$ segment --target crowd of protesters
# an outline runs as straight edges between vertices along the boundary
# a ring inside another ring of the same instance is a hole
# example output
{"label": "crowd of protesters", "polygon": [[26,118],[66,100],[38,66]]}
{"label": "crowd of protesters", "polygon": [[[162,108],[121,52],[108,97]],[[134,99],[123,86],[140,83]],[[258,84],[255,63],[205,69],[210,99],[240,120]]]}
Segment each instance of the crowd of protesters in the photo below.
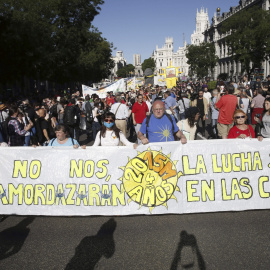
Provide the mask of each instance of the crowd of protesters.
{"label": "crowd of protesters", "polygon": [[[79,90],[66,94],[70,91],[62,91],[49,96],[23,97],[16,100],[0,100],[0,140],[1,146],[72,146],[77,149],[80,145],[80,137],[84,132],[87,136],[87,143],[93,141],[95,146],[102,145],[132,145],[136,148],[138,144],[152,142],[178,140],[185,144],[187,140],[195,140],[198,136],[199,129],[202,137],[206,137],[206,120],[209,119],[208,132],[208,139],[247,138],[258,137],[259,140],[270,137],[270,74],[266,83],[262,83],[259,78],[254,82],[250,82],[245,75],[238,83],[218,81],[215,89],[210,91],[206,82],[195,81],[177,82],[176,86],[168,90],[166,86],[141,86],[135,90],[131,90],[121,93],[108,92],[106,98],[101,98],[96,94],[83,97]],[[162,131],[159,137],[154,134],[159,133],[153,129],[160,124],[165,124],[170,128]],[[152,139],[148,140],[148,132]]]}

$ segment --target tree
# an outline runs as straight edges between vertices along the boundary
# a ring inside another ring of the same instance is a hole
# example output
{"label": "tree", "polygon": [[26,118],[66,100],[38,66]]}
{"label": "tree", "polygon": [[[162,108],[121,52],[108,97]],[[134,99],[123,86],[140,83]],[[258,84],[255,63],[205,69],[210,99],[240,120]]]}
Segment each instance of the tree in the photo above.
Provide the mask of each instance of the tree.
{"label": "tree", "polygon": [[134,74],[135,67],[131,64],[129,64],[125,66],[119,69],[118,68],[117,75],[118,77],[122,77],[123,78],[131,76],[133,74]]}
{"label": "tree", "polygon": [[0,7],[0,58],[1,82],[13,82],[20,79],[25,76],[30,78],[60,82],[78,81],[82,82],[91,80],[96,81],[108,76],[113,64],[111,58],[112,46],[92,24],[94,17],[99,14],[100,8],[104,1],[102,0],[26,0],[22,1],[4,0]]}
{"label": "tree", "polygon": [[256,6],[243,10],[239,12],[232,16],[222,24],[221,31],[225,34],[229,35],[224,39],[229,48],[229,53],[232,57],[233,60],[241,62],[243,71],[246,71],[249,77],[255,68],[261,68],[261,62],[266,59],[269,59],[270,53],[270,34],[269,30],[270,18],[270,13]]}
{"label": "tree", "polygon": [[207,77],[210,69],[211,74],[218,60],[218,58],[215,53],[215,47],[213,43],[202,43],[199,45],[188,45],[186,51],[186,56],[188,59],[187,63],[190,65],[190,71],[191,75],[195,75],[196,74],[198,78],[202,78]]}
{"label": "tree", "polygon": [[143,73],[147,68],[151,68],[154,72],[155,68],[155,63],[154,59],[150,57],[150,58],[144,60],[144,62],[142,63],[142,67]]}

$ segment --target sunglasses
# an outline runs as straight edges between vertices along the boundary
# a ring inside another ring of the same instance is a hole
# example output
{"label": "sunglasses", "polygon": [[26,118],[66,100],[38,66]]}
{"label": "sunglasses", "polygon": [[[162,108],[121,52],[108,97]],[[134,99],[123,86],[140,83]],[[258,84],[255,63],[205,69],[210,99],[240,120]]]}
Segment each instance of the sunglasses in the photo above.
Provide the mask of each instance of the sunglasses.
{"label": "sunglasses", "polygon": [[247,116],[235,116],[235,119],[245,118]]}
{"label": "sunglasses", "polygon": [[107,118],[103,120],[107,123],[113,123],[115,121],[113,119],[109,119]]}

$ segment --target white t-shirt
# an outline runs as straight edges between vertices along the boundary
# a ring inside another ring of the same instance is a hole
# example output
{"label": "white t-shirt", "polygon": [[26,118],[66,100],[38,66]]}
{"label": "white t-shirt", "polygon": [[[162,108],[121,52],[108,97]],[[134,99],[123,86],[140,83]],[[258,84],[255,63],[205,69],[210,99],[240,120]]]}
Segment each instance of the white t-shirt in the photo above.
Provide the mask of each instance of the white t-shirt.
{"label": "white t-shirt", "polygon": [[197,128],[196,124],[192,127],[191,128],[188,122],[188,119],[184,119],[186,120],[182,120],[178,122],[177,121],[177,125],[182,132],[185,131],[189,133],[189,140],[193,140],[195,139],[195,135]]}
{"label": "white t-shirt", "polygon": [[204,92],[203,97],[205,97],[207,100],[209,106],[209,102],[211,97],[211,93],[209,92]]}
{"label": "white t-shirt", "polygon": [[98,122],[97,115],[98,109],[96,106],[92,111],[93,116],[93,120],[94,122]]}
{"label": "white t-shirt", "polygon": [[120,130],[119,137],[120,135],[120,140],[118,139],[113,130],[106,130],[106,132],[105,137],[100,136],[100,131],[97,133],[95,141],[93,145],[94,146],[100,146],[98,145],[105,146],[118,146],[120,141],[121,141],[124,145],[129,146],[133,145],[133,143],[129,142],[121,131]]}
{"label": "white t-shirt", "polygon": [[247,98],[243,98],[241,99],[243,103],[243,107],[240,108],[247,114],[247,112],[249,105],[249,99]]}

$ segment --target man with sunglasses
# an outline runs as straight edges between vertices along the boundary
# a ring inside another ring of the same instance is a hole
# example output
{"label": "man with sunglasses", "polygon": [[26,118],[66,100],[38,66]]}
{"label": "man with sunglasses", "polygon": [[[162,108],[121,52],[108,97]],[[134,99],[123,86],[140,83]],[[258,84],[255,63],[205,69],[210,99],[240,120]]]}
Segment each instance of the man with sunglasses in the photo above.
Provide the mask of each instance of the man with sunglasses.
{"label": "man with sunglasses", "polygon": [[171,115],[165,113],[165,103],[160,100],[156,100],[153,104],[152,109],[154,113],[146,117],[143,122],[140,130],[138,133],[138,138],[145,144],[156,142],[162,142],[175,141],[175,136],[179,138],[182,144],[188,143],[185,135],[181,131],[176,124],[175,118]]}

